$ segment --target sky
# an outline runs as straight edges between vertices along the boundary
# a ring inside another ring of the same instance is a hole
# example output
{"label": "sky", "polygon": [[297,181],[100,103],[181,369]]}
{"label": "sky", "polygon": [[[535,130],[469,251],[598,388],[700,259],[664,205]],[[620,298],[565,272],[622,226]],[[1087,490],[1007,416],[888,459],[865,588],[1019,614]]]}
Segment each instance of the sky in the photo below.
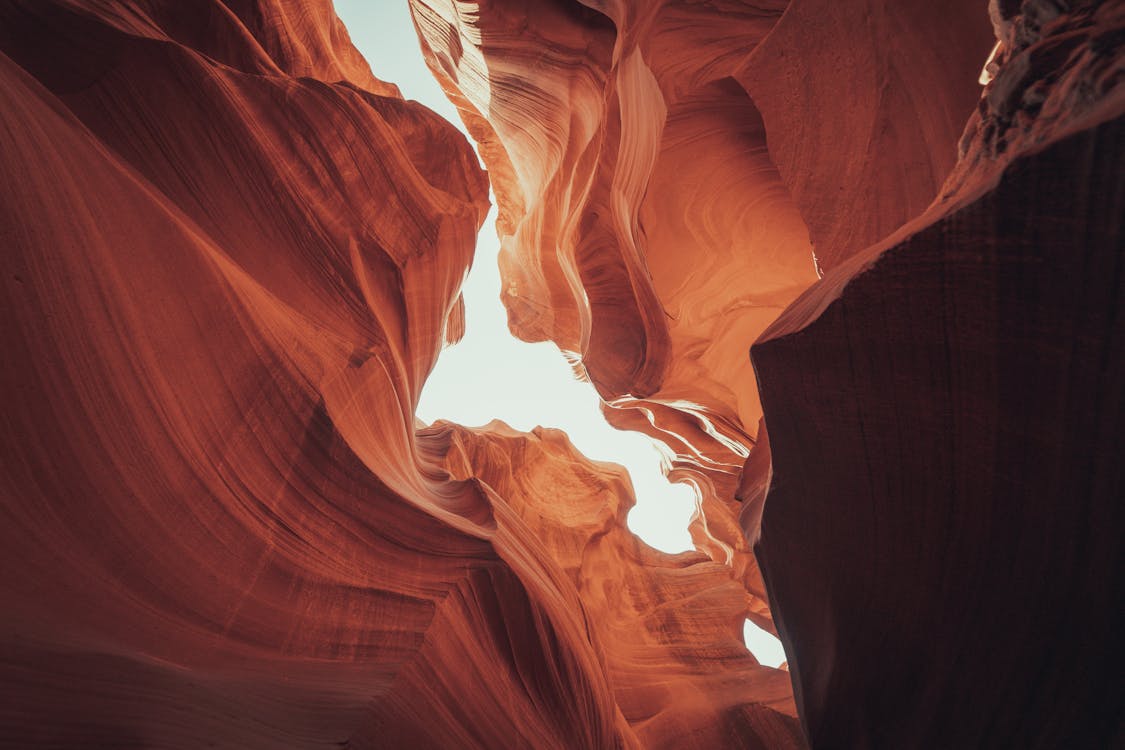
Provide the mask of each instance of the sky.
{"label": "sky", "polygon": [[[693,549],[687,526],[698,502],[692,487],[669,483],[663,473],[659,451],[648,436],[612,429],[601,414],[593,385],[577,380],[568,362],[553,343],[528,344],[510,336],[500,296],[501,283],[497,263],[499,248],[493,209],[481,231],[472,268],[462,290],[466,306],[466,335],[459,344],[445,349],[424,388],[416,416],[425,422],[443,419],[467,426],[482,426],[496,418],[523,432],[541,426],[565,430],[573,444],[590,459],[619,463],[629,471],[638,500],[628,519],[629,528],[648,544],[671,554]],[[460,118],[426,67],[409,13],[407,0],[335,0],[336,11],[347,27],[354,44],[365,57],[377,78],[397,84],[405,97],[420,102],[463,130]],[[750,648],[762,663],[775,666],[785,659],[780,641],[748,622],[745,634]]]}

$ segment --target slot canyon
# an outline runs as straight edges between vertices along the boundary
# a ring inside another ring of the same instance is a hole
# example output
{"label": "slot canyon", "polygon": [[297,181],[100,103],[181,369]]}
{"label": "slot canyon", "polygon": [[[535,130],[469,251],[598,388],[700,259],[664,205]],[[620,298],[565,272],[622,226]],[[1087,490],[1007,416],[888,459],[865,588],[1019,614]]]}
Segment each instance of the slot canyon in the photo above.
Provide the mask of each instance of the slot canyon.
{"label": "slot canyon", "polygon": [[[1125,748],[1125,0],[367,0],[408,13],[407,47],[456,111],[457,124],[415,100],[357,47],[361,30],[328,0],[0,0],[0,247],[3,251],[0,461],[0,748],[700,749]],[[498,242],[500,297],[514,338],[548,345],[618,433],[656,444],[669,480],[692,492],[691,551],[665,552],[637,538],[627,521],[642,492],[624,467],[589,456],[562,430],[417,417],[426,380],[472,329],[462,293],[481,236]],[[742,640],[746,621],[780,639],[786,663],[769,667]]]}

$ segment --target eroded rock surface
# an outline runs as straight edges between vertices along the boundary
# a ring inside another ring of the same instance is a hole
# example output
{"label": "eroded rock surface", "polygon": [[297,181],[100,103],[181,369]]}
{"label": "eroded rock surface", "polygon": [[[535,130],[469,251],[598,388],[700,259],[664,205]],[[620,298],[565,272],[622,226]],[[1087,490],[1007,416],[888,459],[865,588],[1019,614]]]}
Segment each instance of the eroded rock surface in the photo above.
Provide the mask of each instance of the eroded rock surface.
{"label": "eroded rock surface", "polygon": [[[555,341],[599,391],[613,424],[653,435],[671,452],[673,477],[699,487],[702,507],[691,529],[700,552],[669,556],[647,548],[624,529],[633,493],[620,468],[585,461],[559,432],[415,424],[416,398],[441,348],[464,331],[459,291],[487,205],[487,182],[470,147],[453,127],[371,74],[326,0],[9,0],[0,3],[0,234],[3,240],[0,480],[0,744],[13,747],[773,748],[826,747],[1111,747],[1121,744],[1123,485],[1122,174],[1122,4],[1118,2],[733,2],[410,1],[427,57],[478,143],[498,200],[509,325],[523,339]],[[760,666],[738,641],[743,616],[781,633],[793,675]]]}
{"label": "eroded rock surface", "polygon": [[1125,87],[1121,86],[1125,11],[1121,3],[1023,3],[994,8],[1001,44],[982,100],[964,135],[961,159],[937,203],[895,235],[843,263],[789,308],[752,349],[769,428],[772,468],[759,548],[779,630],[787,643],[802,720],[813,747],[1119,747],[1125,740],[1120,679],[1125,663],[1120,645],[1125,579],[1121,547],[1125,482],[1120,453],[1125,436],[1125,326],[1122,319],[1125,183]]}
{"label": "eroded rock surface", "polygon": [[669,557],[646,548],[623,529],[632,492],[619,470],[589,465],[559,436],[520,436],[500,427],[479,434],[434,427],[415,437],[415,401],[443,343],[461,335],[459,291],[487,205],[486,181],[468,144],[450,125],[371,75],[326,2],[28,2],[0,3],[0,228],[4,242],[0,509],[0,744],[12,747],[429,747],[454,748],[801,747],[787,674],[757,665],[738,640],[748,595],[729,569],[698,554]]}
{"label": "eroded rock surface", "polygon": [[624,521],[634,498],[627,475],[616,465],[590,462],[575,450],[561,431],[538,429],[527,435],[495,422],[477,431],[442,423],[419,432],[419,446],[456,479],[476,479],[487,485],[507,511],[497,518],[518,538],[538,540],[541,555],[555,562],[584,605],[583,623],[605,667],[615,702],[642,747],[700,747],[795,748],[804,746],[793,708],[789,674],[759,665],[741,641],[747,594],[728,568],[697,552],[672,556],[653,550],[628,531]]}
{"label": "eroded rock surface", "polygon": [[799,0],[787,2],[650,3],[412,0],[412,7],[432,67],[478,140],[499,202],[505,301],[513,333],[529,341],[554,340],[598,389],[613,425],[645,432],[668,446],[675,479],[695,484],[703,500],[692,530],[697,546],[738,570],[754,600],[751,616],[771,628],[759,570],[738,527],[735,491],[762,414],[747,347],[816,276],[918,214],[932,199],[955,160],[957,137],[980,92],[976,79],[991,42],[986,8],[976,0],[937,4]]}
{"label": "eroded rock surface", "polygon": [[[432,66],[461,108],[495,178],[510,326],[521,338],[556,341],[598,388],[613,423],[655,435],[675,453],[675,476],[699,485],[704,503],[693,532],[700,549],[735,566],[768,619],[757,572],[730,528],[737,513],[746,539],[760,543],[809,738],[822,747],[1111,746],[1121,743],[1120,654],[1110,635],[1121,630],[1121,497],[1122,334],[1120,325],[1122,4],[1117,2],[871,3],[536,3],[411,0]],[[757,429],[762,408],[747,379],[745,347],[761,334],[754,356],[770,434]]]}

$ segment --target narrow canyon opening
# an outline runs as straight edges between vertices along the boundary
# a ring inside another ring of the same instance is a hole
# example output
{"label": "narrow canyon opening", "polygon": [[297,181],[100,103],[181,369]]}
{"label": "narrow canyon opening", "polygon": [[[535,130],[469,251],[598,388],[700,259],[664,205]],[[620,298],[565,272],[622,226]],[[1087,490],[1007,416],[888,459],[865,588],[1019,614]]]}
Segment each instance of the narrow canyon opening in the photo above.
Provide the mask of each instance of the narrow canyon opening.
{"label": "narrow canyon opening", "polygon": [[[700,500],[691,482],[671,482],[665,477],[670,457],[661,454],[661,445],[646,435],[611,427],[601,412],[601,403],[591,383],[579,379],[556,345],[550,342],[526,343],[508,332],[507,315],[500,300],[502,283],[497,259],[500,249],[495,230],[496,210],[494,205],[479,233],[473,265],[462,287],[465,306],[465,334],[459,342],[444,350],[426,382],[416,414],[424,423],[446,420],[470,427],[483,427],[495,419],[526,433],[537,427],[561,429],[586,458],[620,464],[629,474],[637,499],[628,517],[629,528],[650,546],[670,554],[696,549],[687,528]],[[407,3],[374,4],[360,0],[336,0],[335,8],[357,49],[380,75],[396,84],[406,98],[419,101],[464,131],[461,118],[425,64]],[[745,644],[762,664],[776,667],[786,660],[778,637],[746,619],[743,632]],[[708,224],[708,211],[699,212],[703,223]]]}
{"label": "narrow canyon opening", "polygon": [[1120,0],[318,0],[0,0],[0,707],[0,748],[274,748],[374,750],[819,750],[837,748],[1103,748],[1124,746],[1125,598],[1125,407],[1125,3]]}

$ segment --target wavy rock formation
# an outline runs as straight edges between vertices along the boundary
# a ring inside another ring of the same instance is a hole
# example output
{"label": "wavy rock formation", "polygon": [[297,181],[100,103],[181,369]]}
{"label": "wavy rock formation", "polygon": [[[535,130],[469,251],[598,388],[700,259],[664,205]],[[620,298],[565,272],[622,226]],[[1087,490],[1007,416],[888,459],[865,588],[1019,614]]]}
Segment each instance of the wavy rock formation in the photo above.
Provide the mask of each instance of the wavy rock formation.
{"label": "wavy rock formation", "polygon": [[585,614],[581,622],[602,662],[616,703],[642,748],[716,747],[791,748],[805,747],[796,719],[788,673],[760,666],[740,641],[746,594],[729,569],[696,552],[671,556],[651,549],[628,531],[624,519],[634,500],[627,474],[617,465],[591,462],[576,451],[561,431],[538,429],[531,434],[517,432],[496,421],[479,431],[440,423],[419,433],[419,447],[455,479],[479,481],[496,493],[493,502],[507,508],[497,521],[518,538],[538,541],[541,555],[554,561],[583,604]]}
{"label": "wavy rock formation", "polygon": [[[611,422],[655,436],[674,454],[674,477],[697,484],[703,498],[693,533],[700,550],[738,570],[760,620],[770,616],[745,540],[759,540],[808,738],[820,747],[1117,746],[1125,742],[1118,682],[1124,667],[1112,634],[1121,631],[1122,436],[1121,221],[1122,4],[1085,1],[915,2],[659,3],[411,0],[430,63],[480,144],[498,198],[510,328],[525,340],[554,340],[599,390]],[[746,349],[752,341],[762,404],[750,381]]]}
{"label": "wavy rock formation", "polygon": [[[441,348],[465,329],[460,290],[487,207],[488,180],[455,128],[371,74],[326,0],[0,0],[0,230],[4,245],[0,456],[0,747],[474,748],[1114,747],[1123,744],[1122,570],[1125,335],[1121,316],[1125,6],[1091,0],[888,2],[410,0],[427,59],[478,142],[498,202],[510,327],[525,340],[554,340],[598,390],[615,425],[647,432],[669,449],[673,477],[698,486],[702,502],[691,532],[700,552],[666,556],[643,545],[624,527],[633,492],[620,468],[586,461],[559,432],[416,424],[416,400]],[[782,635],[793,674],[761,666],[739,643],[744,616]]]}
{"label": "wavy rock formation", "polygon": [[1125,746],[1125,700],[1122,692],[1125,583],[1122,445],[1125,441],[1125,324],[1122,317],[1125,184],[1125,6],[1117,2],[994,4],[1000,46],[989,67],[990,84],[964,135],[961,158],[937,203],[894,235],[841,264],[789,308],[752,349],[770,433],[772,473],[758,550],[788,654],[803,723],[813,747],[949,747],[1104,748]]}
{"label": "wavy rock formation", "polygon": [[372,76],[325,0],[168,1],[30,0],[0,2],[0,224],[5,246],[0,499],[0,745],[7,747],[429,747],[458,748],[801,747],[787,673],[760,666],[740,644],[739,631],[748,596],[729,570],[697,554],[669,556],[645,548],[623,529],[632,491],[618,469],[588,464],[557,434],[521,436],[499,426],[476,434],[442,425],[415,434],[415,401],[441,347],[464,328],[458,294],[487,205],[485,179],[466,141],[447,123]]}
{"label": "wavy rock formation", "polygon": [[986,10],[978,0],[939,4],[796,0],[788,2],[649,3],[410,0],[430,63],[478,141],[499,203],[505,300],[513,333],[527,341],[554,340],[598,389],[613,425],[645,432],[662,442],[671,454],[672,478],[696,485],[702,502],[692,529],[697,547],[737,569],[753,599],[748,615],[771,628],[761,575],[737,524],[736,486],[763,416],[746,349],[818,273],[883,236],[929,204],[954,162],[956,140],[980,92],[976,78],[991,41]]}

